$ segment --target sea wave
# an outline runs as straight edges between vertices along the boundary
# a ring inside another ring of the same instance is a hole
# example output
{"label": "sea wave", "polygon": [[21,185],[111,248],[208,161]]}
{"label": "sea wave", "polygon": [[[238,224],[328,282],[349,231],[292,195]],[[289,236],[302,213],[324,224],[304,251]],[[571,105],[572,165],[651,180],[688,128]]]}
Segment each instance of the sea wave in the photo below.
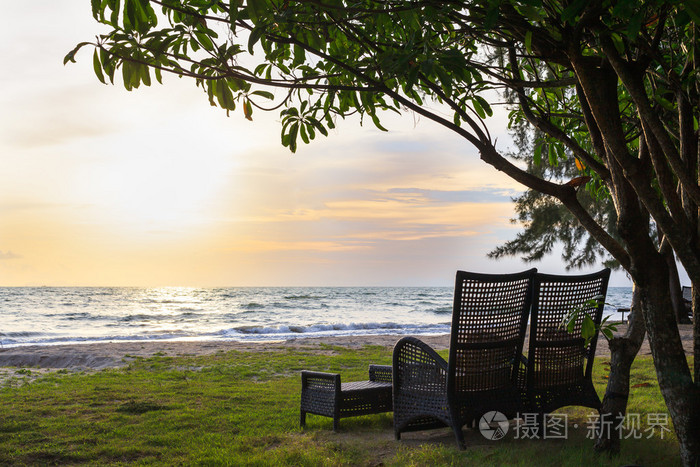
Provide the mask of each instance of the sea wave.
{"label": "sea wave", "polygon": [[314,295],[289,295],[282,297],[286,300],[317,300],[325,298],[326,297]]}
{"label": "sea wave", "polygon": [[195,338],[202,339],[213,339],[217,337],[213,334],[207,336],[196,333],[177,330],[167,330],[158,332],[147,332],[143,334],[114,335],[96,336],[80,336],[50,335],[39,333],[11,336],[6,337],[0,334],[0,344],[4,347],[12,347],[34,345],[49,345],[78,344],[110,342],[151,341],[167,341],[189,339]]}
{"label": "sea wave", "polygon": [[18,332],[0,332],[0,338],[25,338],[38,336],[42,336],[44,333],[39,332],[25,331],[20,331]]}
{"label": "sea wave", "polygon": [[[449,333],[453,289],[444,287],[411,288],[405,287],[327,287],[174,289],[122,288],[0,288],[0,302],[2,306],[2,322],[0,326],[0,345],[5,346],[89,342],[141,340],[209,340],[267,341],[315,337],[391,334],[412,335]],[[609,305],[604,312],[618,318],[617,308],[629,307],[631,288],[610,288],[606,300]]]}
{"label": "sea wave", "polygon": [[360,322],[356,323],[336,323],[304,325],[253,326],[240,326],[220,331],[220,334],[227,337],[248,336],[254,335],[259,336],[274,336],[287,335],[296,336],[313,334],[318,335],[374,334],[387,332],[401,334],[416,333],[420,334],[433,333],[439,334],[449,332],[449,324],[418,324],[408,325],[391,322],[376,323],[372,322]]}

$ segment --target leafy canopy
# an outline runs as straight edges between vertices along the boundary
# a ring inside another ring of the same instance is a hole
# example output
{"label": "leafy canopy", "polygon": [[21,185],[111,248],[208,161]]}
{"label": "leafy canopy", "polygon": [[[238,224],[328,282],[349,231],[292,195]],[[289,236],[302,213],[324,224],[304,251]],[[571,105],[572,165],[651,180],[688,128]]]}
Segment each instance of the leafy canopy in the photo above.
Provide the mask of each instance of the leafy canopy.
{"label": "leafy canopy", "polygon": [[[227,0],[91,0],[94,19],[110,27],[110,32],[78,45],[64,60],[73,61],[80,48],[92,44],[95,73],[100,81],[114,83],[119,74],[128,91],[161,79],[164,72],[193,79],[207,94],[210,102],[230,112],[238,109],[251,120],[255,109],[281,111],[281,142],[295,152],[299,139],[305,144],[334,127],[335,120],[356,113],[382,130],[381,111],[413,111],[461,135],[479,150],[482,159],[528,187],[560,200],[586,229],[623,267],[630,268],[629,255],[576,197],[583,185],[593,200],[610,197],[619,214],[623,203],[618,188],[628,182],[680,255],[680,238],[691,228],[680,197],[687,196],[697,205],[700,201],[693,163],[683,160],[682,131],[697,131],[697,24],[700,19],[700,0],[609,1],[489,0],[470,1],[392,0]],[[510,116],[512,126],[525,122],[538,130],[532,153],[533,164],[575,163],[579,175],[568,182],[550,179],[526,170],[497,151],[484,119],[492,114],[490,100],[495,91],[508,92],[514,102]],[[646,164],[643,178],[620,170],[636,160]],[[691,118],[681,116],[681,107],[689,102]],[[430,110],[426,102],[440,103],[439,110]]]}

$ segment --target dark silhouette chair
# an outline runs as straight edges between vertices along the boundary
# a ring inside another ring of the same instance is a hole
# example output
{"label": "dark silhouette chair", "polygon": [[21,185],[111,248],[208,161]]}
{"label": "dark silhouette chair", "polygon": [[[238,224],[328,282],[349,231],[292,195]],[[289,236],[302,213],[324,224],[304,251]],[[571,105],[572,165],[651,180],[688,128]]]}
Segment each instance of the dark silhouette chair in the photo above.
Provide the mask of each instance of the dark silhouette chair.
{"label": "dark silhouette chair", "polygon": [[497,275],[457,272],[454,296],[449,355],[447,362],[431,348],[417,338],[405,337],[397,342],[393,355],[394,430],[396,439],[400,439],[401,433],[448,426],[452,428],[460,448],[464,449],[463,425],[474,426],[484,413],[498,411],[512,418],[519,412],[521,395],[517,385],[518,363],[521,356],[529,311],[536,268],[521,273]]}
{"label": "dark silhouette chair", "polygon": [[[535,278],[527,358],[523,357],[519,373],[519,383],[523,397],[523,412],[538,414],[538,426],[543,427],[544,415],[562,407],[570,405],[583,406],[600,410],[601,403],[593,385],[591,376],[599,330],[610,273],[609,268],[593,274],[564,276],[537,274]],[[572,332],[568,332],[565,317],[574,309],[587,312],[595,325],[595,334],[587,344],[582,336],[584,313],[580,312],[574,323]]]}

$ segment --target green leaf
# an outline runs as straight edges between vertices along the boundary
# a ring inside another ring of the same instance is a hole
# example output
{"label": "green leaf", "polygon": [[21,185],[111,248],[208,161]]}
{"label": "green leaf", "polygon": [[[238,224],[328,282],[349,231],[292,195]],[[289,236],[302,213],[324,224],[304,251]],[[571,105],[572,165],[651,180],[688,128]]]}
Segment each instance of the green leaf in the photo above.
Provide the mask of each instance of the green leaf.
{"label": "green leaf", "polygon": [[383,131],[387,132],[388,130],[381,125],[379,117],[376,114],[376,112],[374,112],[370,114],[370,115],[375,126],[382,131]]}
{"label": "green leaf", "polygon": [[133,75],[130,62],[123,62],[122,67],[122,77],[124,85],[126,90],[131,91],[133,87],[132,84],[132,75]]}
{"label": "green leaf", "polygon": [[625,48],[624,43],[620,35],[612,32],[611,36],[610,36],[616,49],[620,54],[624,54],[624,52]]}
{"label": "green leaf", "polygon": [[253,49],[254,45],[258,42],[265,33],[266,29],[265,27],[256,27],[251,31],[248,42],[248,50],[251,55],[254,55]]}
{"label": "green leaf", "polygon": [[201,46],[205,49],[209,51],[213,51],[215,47],[208,35],[197,30],[195,30],[194,33]]}
{"label": "green leaf", "polygon": [[659,95],[655,95],[655,100],[660,103],[662,107],[663,107],[667,110],[669,110],[673,111],[675,108],[674,104],[670,101]]}
{"label": "green leaf", "polygon": [[452,80],[451,78],[442,67],[438,66],[439,67],[435,67],[435,71],[446,94],[449,97],[452,93]]}
{"label": "green leaf", "polygon": [[141,67],[140,65],[140,78],[144,85],[149,86],[151,85],[151,81],[149,67],[147,66],[142,65]]}
{"label": "green leaf", "polygon": [[638,12],[630,18],[627,26],[626,35],[630,41],[634,41],[637,37],[641,29],[644,18],[644,10]]}
{"label": "green leaf", "polygon": [[688,14],[696,25],[700,25],[700,0],[687,0],[680,3],[684,6],[683,7]]}
{"label": "green leaf", "polygon": [[291,125],[289,135],[289,147],[293,154],[294,152],[295,154],[297,147],[297,136],[299,127],[299,123],[295,121],[295,123]]}
{"label": "green leaf", "polygon": [[524,42],[526,50],[528,54],[532,55],[532,31],[528,30],[526,33]]}
{"label": "green leaf", "polygon": [[250,93],[253,95],[257,95],[263,97],[267,99],[272,100],[274,99],[274,94],[270,92],[261,90],[257,90]]}
{"label": "green leaf", "polygon": [[308,119],[312,124],[319,132],[325,136],[329,136],[327,131],[321,122],[313,118]]}
{"label": "green leaf", "polygon": [[589,0],[575,0],[567,7],[563,10],[561,14],[561,18],[564,23],[573,23],[573,20],[582,13],[584,9],[589,2]]}
{"label": "green leaf", "polygon": [[99,20],[102,3],[101,0],[91,0],[91,5],[93,17],[98,20]]}
{"label": "green leaf", "polygon": [[125,0],[123,18],[124,29],[128,31],[131,30],[135,30],[137,22],[136,15],[136,11],[135,0]]}
{"label": "green leaf", "polygon": [[81,42],[72,50],[64,57],[63,63],[64,65],[68,63],[69,61],[75,63],[76,63],[75,58],[76,53],[84,46],[90,44],[89,42]]}
{"label": "green leaf", "polygon": [[306,125],[302,124],[300,126],[300,135],[302,140],[305,144],[309,144],[309,140],[310,142],[306,129]]}
{"label": "green leaf", "polygon": [[112,9],[112,13],[110,19],[110,24],[115,27],[117,27],[118,23],[119,14],[120,8],[120,0],[116,0],[113,2]]}
{"label": "green leaf", "polygon": [[556,154],[555,144],[554,144],[550,142],[548,145],[548,159],[550,166],[554,167],[558,165],[558,162]]}
{"label": "green leaf", "polygon": [[242,0],[229,0],[229,17],[230,27],[232,31],[235,31],[236,27],[235,23],[238,18],[239,14],[238,9],[242,2]]}
{"label": "green leaf", "polygon": [[480,118],[484,119],[486,118],[486,114],[480,103],[478,99],[473,99],[472,102],[474,109],[479,116]]}
{"label": "green leaf", "polygon": [[148,20],[149,26],[157,26],[157,16],[149,0],[142,0],[141,3],[142,8],[145,13]]}
{"label": "green leaf", "polygon": [[538,166],[541,164],[542,150],[543,146],[542,142],[539,142],[539,143],[535,145],[533,160],[535,165]]}
{"label": "green leaf", "polygon": [[97,49],[95,49],[93,55],[93,68],[96,75],[100,82],[104,83],[102,84],[107,84],[104,77],[102,70],[102,67],[99,58]]}
{"label": "green leaf", "polygon": [[294,60],[293,61],[291,65],[296,66],[300,65],[304,63],[306,59],[306,53],[304,49],[300,46],[298,44],[294,44],[293,49]]}
{"label": "green leaf", "polygon": [[492,28],[497,23],[500,12],[500,6],[501,0],[490,0],[488,8],[486,14],[484,18],[484,27],[488,29]]}
{"label": "green leaf", "polygon": [[413,66],[409,71],[406,80],[404,84],[404,93],[410,94],[411,91],[416,82],[418,75],[418,71],[419,71],[417,66]]}
{"label": "green leaf", "polygon": [[525,4],[526,5],[521,5],[518,9],[521,14],[525,16],[527,20],[534,23],[542,21],[544,18],[541,12],[541,6],[539,7],[534,6]]}
{"label": "green leaf", "polygon": [[266,0],[249,0],[247,3],[247,10],[249,17],[253,24],[257,25],[260,21],[265,15],[267,11],[266,4]]}
{"label": "green leaf", "polygon": [[473,98],[479,102],[486,115],[490,117],[494,114],[489,103],[482,97],[478,95],[477,95]]}
{"label": "green leaf", "polygon": [[586,342],[590,341],[595,334],[596,330],[595,324],[590,315],[586,313],[583,320],[581,330],[582,336],[586,341]]}

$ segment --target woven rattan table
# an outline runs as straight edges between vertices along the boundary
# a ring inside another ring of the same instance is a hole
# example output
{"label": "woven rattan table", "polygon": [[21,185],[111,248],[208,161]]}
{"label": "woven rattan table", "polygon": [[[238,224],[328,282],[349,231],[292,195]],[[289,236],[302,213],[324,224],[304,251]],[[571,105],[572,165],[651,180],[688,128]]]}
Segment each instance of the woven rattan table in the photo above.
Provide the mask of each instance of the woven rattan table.
{"label": "woven rattan table", "polygon": [[301,375],[302,381],[300,419],[300,426],[305,426],[307,413],[325,416],[333,418],[333,430],[337,431],[340,419],[348,417],[392,411],[392,367],[381,365],[369,365],[369,381],[341,383],[340,374],[306,371],[302,371]]}

